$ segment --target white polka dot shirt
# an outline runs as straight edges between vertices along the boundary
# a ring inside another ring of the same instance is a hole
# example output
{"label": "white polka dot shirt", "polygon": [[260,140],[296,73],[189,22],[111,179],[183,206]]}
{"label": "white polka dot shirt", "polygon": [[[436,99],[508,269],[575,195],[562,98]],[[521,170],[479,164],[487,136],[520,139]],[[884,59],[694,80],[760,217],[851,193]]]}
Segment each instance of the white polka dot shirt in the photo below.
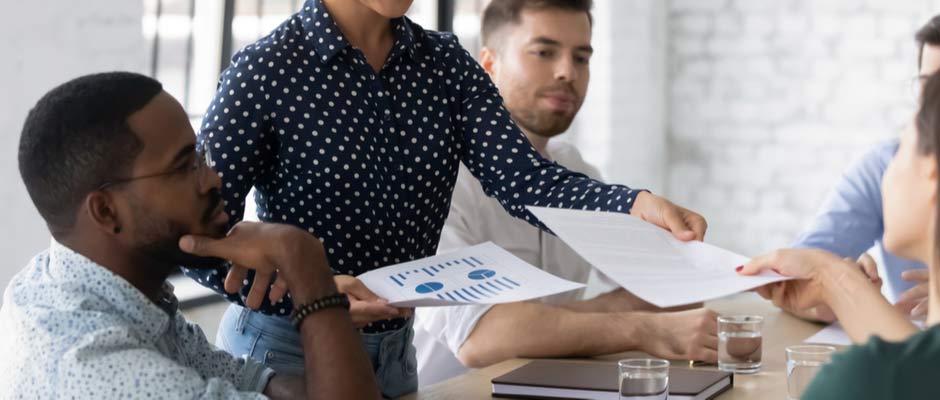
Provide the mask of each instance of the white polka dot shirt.
{"label": "white polka dot shirt", "polygon": [[[624,186],[606,185],[541,158],[512,121],[492,81],[452,34],[427,31],[406,18],[392,20],[396,41],[383,68],[377,74],[358,49],[350,45],[319,0],[308,0],[303,8],[266,37],[238,52],[221,76],[216,97],[206,113],[199,134],[223,180],[222,193],[233,221],[242,220],[246,196],[254,186],[259,220],[297,225],[323,240],[330,264],[336,273],[355,275],[380,267],[434,255],[447,212],[461,161],[482,184],[487,195],[495,197],[512,216],[539,224],[523,207],[529,205],[628,212],[637,193]],[[220,293],[225,270],[187,272],[190,276]],[[287,316],[292,308],[289,300],[263,306],[261,312]],[[367,327],[366,332],[398,328],[400,321]],[[242,303],[248,287],[228,300]]]}
{"label": "white polka dot shirt", "polygon": [[14,277],[5,292],[0,312],[0,399],[163,399],[260,399],[273,371],[253,360],[238,359],[208,343],[201,329],[183,318],[171,287],[167,284],[163,300],[157,305],[127,281],[101,266],[54,241],[50,249],[36,256],[27,267]]}

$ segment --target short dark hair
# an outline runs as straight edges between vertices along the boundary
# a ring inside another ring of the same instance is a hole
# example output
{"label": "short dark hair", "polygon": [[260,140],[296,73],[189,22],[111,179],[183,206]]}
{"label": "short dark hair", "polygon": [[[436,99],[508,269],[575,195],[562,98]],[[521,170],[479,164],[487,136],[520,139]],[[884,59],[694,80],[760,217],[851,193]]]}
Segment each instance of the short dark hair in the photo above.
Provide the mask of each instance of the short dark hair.
{"label": "short dark hair", "polygon": [[150,77],[130,72],[110,72],[83,76],[64,83],[45,94],[28,113],[20,136],[18,159],[20,174],[34,204],[54,235],[66,232],[73,228],[79,208],[86,195],[120,174],[127,173],[143,146],[128,124],[127,117],[145,106],[162,91],[162,85]]}
{"label": "short dark hair", "polygon": [[928,44],[933,45],[940,45],[940,14],[930,19],[924,26],[919,29],[915,35],[915,39],[918,46],[918,68],[920,68],[922,61],[924,46]]}
{"label": "short dark hair", "polygon": [[593,19],[591,12],[593,5],[593,0],[492,0],[485,9],[481,21],[481,38],[484,46],[492,46],[492,35],[500,29],[509,24],[519,23],[522,12],[526,10],[534,10],[557,9],[586,13],[592,25]]}

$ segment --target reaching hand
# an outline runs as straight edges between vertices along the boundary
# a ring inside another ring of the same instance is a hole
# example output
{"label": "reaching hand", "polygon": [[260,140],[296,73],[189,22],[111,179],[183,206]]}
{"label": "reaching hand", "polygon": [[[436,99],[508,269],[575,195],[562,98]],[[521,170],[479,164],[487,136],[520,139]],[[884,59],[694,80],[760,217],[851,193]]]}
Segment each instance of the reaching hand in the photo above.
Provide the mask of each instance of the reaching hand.
{"label": "reaching hand", "polygon": [[631,215],[670,231],[678,239],[684,241],[703,240],[707,227],[707,222],[702,216],[692,211],[676,205],[664,198],[642,191],[636,198],[635,202],[630,212]]}
{"label": "reaching hand", "polygon": [[772,283],[761,287],[755,291],[763,297],[773,301],[774,305],[786,311],[800,315],[804,315],[810,310],[818,306],[824,306],[822,286],[818,279],[821,269],[830,267],[834,265],[858,271],[858,267],[855,263],[847,262],[830,253],[820,250],[798,249],[779,250],[769,254],[755,258],[739,269],[739,273],[743,275],[753,275],[765,270],[772,270],[782,275],[795,278],[795,280]]}

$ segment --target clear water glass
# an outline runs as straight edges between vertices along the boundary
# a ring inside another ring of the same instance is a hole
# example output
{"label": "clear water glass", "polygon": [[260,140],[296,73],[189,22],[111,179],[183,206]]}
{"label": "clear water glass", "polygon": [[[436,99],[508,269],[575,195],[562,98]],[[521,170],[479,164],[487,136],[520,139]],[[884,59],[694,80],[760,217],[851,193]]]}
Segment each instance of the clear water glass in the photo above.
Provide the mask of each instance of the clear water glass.
{"label": "clear water glass", "polygon": [[718,325],[719,347],[718,352],[719,360],[718,364],[720,370],[739,374],[752,374],[758,372],[762,365],[762,335],[763,317],[755,315],[741,315],[737,316],[718,316]]}
{"label": "clear water glass", "polygon": [[627,359],[618,361],[619,369],[619,400],[666,400],[668,397],[669,361],[661,359]]}
{"label": "clear water glass", "polygon": [[832,354],[836,351],[836,347],[820,345],[798,345],[786,347],[788,400],[796,400],[800,399],[806,389],[819,371],[824,366],[831,361]]}

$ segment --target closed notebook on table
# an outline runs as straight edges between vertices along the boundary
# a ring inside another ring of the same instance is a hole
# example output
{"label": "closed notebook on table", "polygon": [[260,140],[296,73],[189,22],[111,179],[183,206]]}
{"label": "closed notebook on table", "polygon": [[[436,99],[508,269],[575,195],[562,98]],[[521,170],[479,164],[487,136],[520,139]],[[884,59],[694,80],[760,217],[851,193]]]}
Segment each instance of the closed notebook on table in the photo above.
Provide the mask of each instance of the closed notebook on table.
{"label": "closed notebook on table", "polygon": [[[619,373],[617,363],[613,362],[562,360],[535,360],[506,374],[492,379],[492,392],[495,397],[549,399],[608,399],[617,400],[619,387],[618,377]],[[669,374],[669,400],[706,400],[713,399],[733,386],[733,374],[719,371],[678,367],[671,367]]]}

